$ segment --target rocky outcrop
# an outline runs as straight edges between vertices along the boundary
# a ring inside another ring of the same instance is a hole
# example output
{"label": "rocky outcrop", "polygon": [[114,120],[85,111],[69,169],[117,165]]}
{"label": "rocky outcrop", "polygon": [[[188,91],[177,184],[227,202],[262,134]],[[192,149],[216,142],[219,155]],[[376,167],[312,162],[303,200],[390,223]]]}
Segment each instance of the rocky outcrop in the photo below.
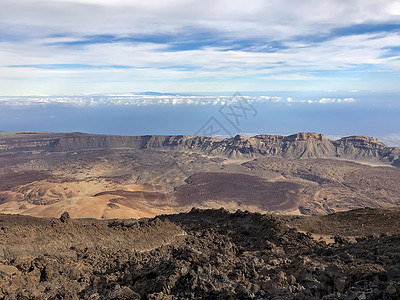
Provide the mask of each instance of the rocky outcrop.
{"label": "rocky outcrop", "polygon": [[[366,236],[361,228],[356,238],[343,235],[335,234],[329,244],[313,237],[311,233],[304,233],[289,225],[289,220],[299,218],[268,214],[264,215],[240,211],[229,213],[224,210],[193,210],[188,214],[166,215],[149,220],[102,221],[88,220],[73,220],[68,223],[62,223],[58,220],[40,219],[18,216],[0,216],[0,253],[3,257],[0,261],[0,299],[344,299],[400,299],[400,258],[398,247],[400,240],[399,229],[389,235],[375,229]],[[389,212],[378,210],[371,215],[365,210],[362,224],[370,227]],[[338,219],[347,220],[338,227],[344,232],[353,225],[352,215],[343,214]],[[319,230],[331,224],[319,218]],[[394,224],[400,219],[396,210],[392,215]],[[21,245],[21,236],[30,241]]]}
{"label": "rocky outcrop", "polygon": [[359,159],[369,159],[373,160],[382,158],[383,152],[387,147],[377,139],[373,137],[357,136],[349,136],[351,137],[346,137],[334,142],[334,144],[337,150],[337,155],[340,157],[350,157],[356,160]]}
{"label": "rocky outcrop", "polygon": [[395,166],[400,166],[400,148],[388,147],[375,138],[362,136],[352,136],[333,141],[320,134],[303,132],[287,136],[273,135],[259,135],[249,138],[238,135],[232,138],[220,139],[207,137],[180,135],[174,136],[151,135],[145,136],[118,136],[94,135],[78,133],[64,134],[42,134],[38,136],[33,135],[10,139],[0,139],[0,151],[39,151],[62,152],[129,148],[138,150],[155,149],[174,150],[183,151],[188,150],[205,154],[235,158],[279,157],[290,158],[337,158],[370,162],[391,164]]}

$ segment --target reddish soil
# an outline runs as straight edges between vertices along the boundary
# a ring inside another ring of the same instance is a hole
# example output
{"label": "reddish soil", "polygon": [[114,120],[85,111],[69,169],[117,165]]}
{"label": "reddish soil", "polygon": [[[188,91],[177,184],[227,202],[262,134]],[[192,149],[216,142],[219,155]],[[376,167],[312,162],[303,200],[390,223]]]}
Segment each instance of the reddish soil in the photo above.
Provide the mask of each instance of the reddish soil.
{"label": "reddish soil", "polygon": [[[163,193],[157,192],[135,191],[113,190],[115,191],[106,191],[95,194],[94,197],[100,196],[103,195],[113,195],[120,196],[126,198],[136,198],[142,199],[148,201],[165,201],[169,199],[169,195]],[[118,198],[117,198],[113,200],[118,200]]]}
{"label": "reddish soil", "polygon": [[233,201],[243,205],[253,205],[265,210],[276,211],[293,209],[297,207],[298,201],[298,193],[302,186],[296,183],[279,181],[275,182],[268,182],[259,177],[250,175],[242,174],[216,173],[203,172],[190,176],[187,181],[187,184],[177,187],[176,192],[176,202],[180,205],[200,204],[209,201],[224,201],[228,202]]}
{"label": "reddish soil", "polygon": [[321,216],[301,217],[292,220],[292,224],[298,229],[316,234],[327,235],[361,236],[386,234],[391,235],[399,234],[400,208],[395,207],[393,208],[385,208],[377,209],[367,208]]}
{"label": "reddish soil", "polygon": [[22,171],[24,172],[16,173],[12,172],[5,174],[7,175],[0,176],[0,190],[8,190],[18,186],[27,184],[32,182],[37,181],[43,180],[49,177],[50,175],[44,172],[38,171]]}

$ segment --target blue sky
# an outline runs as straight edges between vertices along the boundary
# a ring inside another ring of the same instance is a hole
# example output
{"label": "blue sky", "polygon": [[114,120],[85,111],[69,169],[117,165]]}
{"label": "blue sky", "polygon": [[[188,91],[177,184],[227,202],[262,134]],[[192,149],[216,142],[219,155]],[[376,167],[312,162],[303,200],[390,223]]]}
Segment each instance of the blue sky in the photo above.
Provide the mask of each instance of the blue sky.
{"label": "blue sky", "polygon": [[182,1],[174,0],[150,1],[124,0],[2,0],[0,10],[0,95],[72,95],[88,93],[106,93],[153,90],[165,92],[294,91],[316,91],[341,90],[400,91],[400,1],[386,0],[335,0],[313,1],[275,0],[230,1],[224,0]]}

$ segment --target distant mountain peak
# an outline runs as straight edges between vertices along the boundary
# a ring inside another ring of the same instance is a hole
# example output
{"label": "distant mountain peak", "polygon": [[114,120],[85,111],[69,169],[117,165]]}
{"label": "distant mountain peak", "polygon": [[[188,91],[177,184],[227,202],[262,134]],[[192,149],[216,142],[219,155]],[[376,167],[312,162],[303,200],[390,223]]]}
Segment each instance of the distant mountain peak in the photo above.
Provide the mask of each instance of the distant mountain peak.
{"label": "distant mountain peak", "polygon": [[135,149],[165,149],[179,151],[189,150],[210,155],[238,158],[281,157],[294,159],[305,158],[339,158],[349,160],[380,163],[391,164],[395,166],[400,166],[400,148],[388,147],[376,138],[363,136],[353,136],[345,137],[335,141],[330,140],[322,134],[309,132],[301,132],[289,136],[273,135],[258,135],[249,138],[242,135],[237,135],[231,138],[219,139],[208,137],[183,135],[167,136],[159,135],[137,136],[118,136],[96,135],[77,133],[62,134],[58,133],[46,133],[34,135],[11,135],[9,139],[0,138],[0,151],[29,151],[36,150],[56,152],[104,149],[130,148]]}
{"label": "distant mountain peak", "polygon": [[361,143],[372,143],[379,144],[383,146],[387,146],[386,145],[374,137],[363,136],[357,135],[352,136],[344,137],[340,139],[341,141]]}
{"label": "distant mountain peak", "polygon": [[325,140],[329,140],[322,134],[321,134],[310,132],[302,132],[287,136],[287,139],[295,141],[302,140],[318,140],[320,141]]}

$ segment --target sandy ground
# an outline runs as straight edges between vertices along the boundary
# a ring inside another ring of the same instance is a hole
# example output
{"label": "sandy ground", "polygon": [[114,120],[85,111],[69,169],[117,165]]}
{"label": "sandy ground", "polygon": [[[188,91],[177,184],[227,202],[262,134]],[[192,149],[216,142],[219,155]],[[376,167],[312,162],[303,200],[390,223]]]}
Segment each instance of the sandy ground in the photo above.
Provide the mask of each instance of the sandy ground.
{"label": "sandy ground", "polygon": [[[105,218],[109,219],[118,218],[135,218],[152,217],[159,214],[170,213],[171,209],[168,206],[158,207],[156,203],[149,203],[144,198],[139,196],[132,199],[125,199],[119,203],[115,203],[117,199],[122,199],[123,197],[112,195],[107,195],[93,196],[100,192],[117,190],[130,192],[137,191],[148,191],[150,186],[134,184],[121,186],[106,181],[59,183],[53,183],[43,180],[19,187],[11,192],[0,192],[1,195],[16,199],[0,205],[0,212],[8,214],[20,214],[38,217],[59,217],[64,211],[68,211],[72,218],[96,218],[100,219]],[[39,200],[41,205],[37,204]]]}

